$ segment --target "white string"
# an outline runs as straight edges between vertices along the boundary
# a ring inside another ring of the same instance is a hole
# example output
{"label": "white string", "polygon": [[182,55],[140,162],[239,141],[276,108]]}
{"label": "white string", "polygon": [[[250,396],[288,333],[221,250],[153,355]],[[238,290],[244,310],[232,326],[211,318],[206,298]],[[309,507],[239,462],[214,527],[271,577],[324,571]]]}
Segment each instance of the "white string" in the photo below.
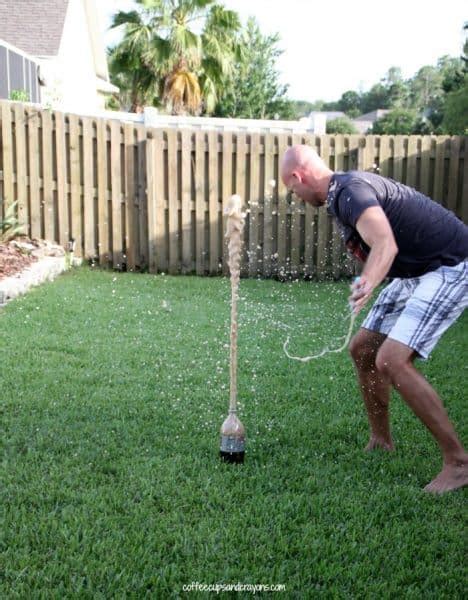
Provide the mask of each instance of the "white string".
{"label": "white string", "polygon": [[349,316],[345,318],[350,318],[350,322],[347,334],[346,334],[344,343],[338,348],[332,349],[326,347],[319,353],[314,355],[303,357],[299,357],[290,355],[287,350],[287,347],[289,343],[289,335],[283,345],[283,349],[287,357],[293,360],[304,362],[304,363],[314,359],[320,358],[328,353],[337,353],[341,352],[348,346],[352,333],[356,317],[356,315],[351,311]]}

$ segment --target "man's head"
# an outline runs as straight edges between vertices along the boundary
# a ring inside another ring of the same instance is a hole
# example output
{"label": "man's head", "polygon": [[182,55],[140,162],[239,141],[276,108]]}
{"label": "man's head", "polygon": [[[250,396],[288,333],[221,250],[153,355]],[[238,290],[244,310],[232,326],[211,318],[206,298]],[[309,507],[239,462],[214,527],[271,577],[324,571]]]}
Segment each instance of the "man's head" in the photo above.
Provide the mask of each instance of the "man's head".
{"label": "man's head", "polygon": [[310,146],[304,145],[296,145],[288,148],[282,159],[280,169],[280,174],[283,182],[288,189],[292,191],[304,201],[309,203],[317,207],[323,205],[326,201],[331,175],[334,173],[328,168],[324,162]]}

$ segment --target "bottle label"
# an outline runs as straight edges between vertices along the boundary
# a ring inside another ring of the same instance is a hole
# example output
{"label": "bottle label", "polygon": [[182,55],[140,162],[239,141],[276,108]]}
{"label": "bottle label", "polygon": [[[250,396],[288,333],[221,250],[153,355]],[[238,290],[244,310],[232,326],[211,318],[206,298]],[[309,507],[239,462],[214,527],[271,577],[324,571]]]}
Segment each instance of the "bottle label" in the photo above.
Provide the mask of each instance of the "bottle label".
{"label": "bottle label", "polygon": [[245,452],[245,440],[236,436],[230,436],[222,435],[221,438],[221,448],[220,448],[222,452]]}

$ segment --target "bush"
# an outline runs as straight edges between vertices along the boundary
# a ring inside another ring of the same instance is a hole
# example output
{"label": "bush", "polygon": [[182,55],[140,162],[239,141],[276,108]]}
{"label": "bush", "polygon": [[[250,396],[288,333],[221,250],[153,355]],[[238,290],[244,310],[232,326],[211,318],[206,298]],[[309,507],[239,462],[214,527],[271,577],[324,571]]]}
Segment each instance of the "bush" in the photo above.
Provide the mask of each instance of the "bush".
{"label": "bush", "polygon": [[28,102],[30,101],[30,97],[29,93],[25,90],[12,90],[10,93],[9,99],[12,101],[24,102]]}
{"label": "bush", "polygon": [[351,120],[347,117],[339,117],[326,122],[326,134],[353,134],[358,132]]}
{"label": "bush", "polygon": [[375,122],[372,128],[372,134],[385,134],[389,135],[404,134],[409,135],[414,132],[417,124],[417,115],[415,111],[410,109],[393,109]]}
{"label": "bush", "polygon": [[18,202],[15,202],[6,209],[4,218],[0,218],[0,243],[6,242],[13,237],[22,230],[22,226],[15,215],[15,210]]}

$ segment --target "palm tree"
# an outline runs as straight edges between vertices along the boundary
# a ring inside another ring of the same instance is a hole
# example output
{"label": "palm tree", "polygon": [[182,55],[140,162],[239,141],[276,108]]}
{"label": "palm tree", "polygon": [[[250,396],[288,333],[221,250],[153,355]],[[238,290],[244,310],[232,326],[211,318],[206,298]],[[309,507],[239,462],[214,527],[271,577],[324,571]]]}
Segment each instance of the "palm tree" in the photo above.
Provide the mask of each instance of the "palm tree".
{"label": "palm tree", "polygon": [[116,85],[120,91],[118,95],[118,103],[123,108],[132,112],[137,112],[146,105],[155,103],[154,100],[158,95],[159,85],[159,79],[156,73],[143,64],[138,53],[127,51],[124,44],[119,45],[109,49],[108,54],[109,71],[112,83]]}
{"label": "palm tree", "polygon": [[112,27],[125,26],[123,41],[111,50],[111,72],[117,85],[122,84],[124,89],[130,90],[132,108],[142,101],[155,99],[163,102],[169,112],[176,114],[198,114],[203,110],[208,113],[212,111],[225,79],[232,73],[239,50],[236,35],[240,28],[240,22],[237,14],[224,8],[214,0],[136,0],[136,10],[128,12],[121,11],[114,16]]}

